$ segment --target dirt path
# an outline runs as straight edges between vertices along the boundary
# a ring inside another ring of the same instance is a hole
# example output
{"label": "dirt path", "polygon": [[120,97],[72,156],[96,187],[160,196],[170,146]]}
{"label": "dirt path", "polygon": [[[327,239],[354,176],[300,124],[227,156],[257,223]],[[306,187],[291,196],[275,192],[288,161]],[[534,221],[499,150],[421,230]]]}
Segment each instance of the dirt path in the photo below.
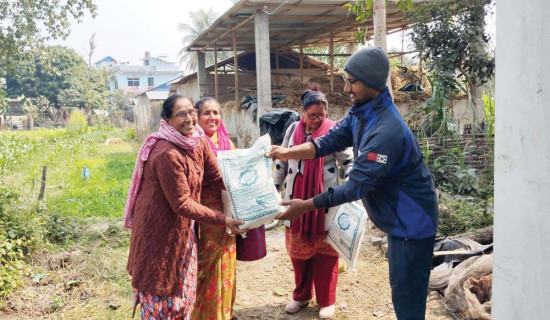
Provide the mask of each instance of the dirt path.
{"label": "dirt path", "polygon": [[[266,257],[258,261],[252,262],[238,262],[237,269],[237,284],[236,315],[242,319],[318,319],[319,307],[314,301],[310,302],[309,306],[292,315],[285,313],[284,308],[285,304],[291,299],[294,282],[292,266],[284,245],[284,231],[280,229],[267,231],[267,240],[268,253]],[[364,241],[357,264],[357,272],[347,270],[339,274],[335,319],[396,319],[391,302],[387,262],[379,249],[370,245]],[[442,297],[436,292],[432,292],[428,298],[428,308],[426,319],[438,320],[453,319],[443,307]]]}
{"label": "dirt path", "polygon": [[[66,251],[53,252],[45,250],[33,257],[31,269],[22,286],[0,305],[0,320],[9,319],[131,319],[131,302],[132,290],[125,268],[128,251],[128,230],[123,230],[120,219],[100,219],[95,223],[78,230],[86,240],[79,245],[70,246]],[[256,319],[318,319],[319,308],[314,301],[297,313],[289,316],[284,310],[285,304],[291,299],[294,286],[292,267],[284,245],[284,229],[278,228],[267,232],[268,255],[256,262],[237,262],[237,285],[236,314],[241,320]],[[357,273],[346,269],[339,276],[335,320],[350,319],[396,319],[392,307],[389,284],[387,262],[379,249],[368,244],[366,239],[363,244],[357,264]],[[427,320],[453,319],[442,305],[443,300],[438,293],[432,293],[428,299]]]}

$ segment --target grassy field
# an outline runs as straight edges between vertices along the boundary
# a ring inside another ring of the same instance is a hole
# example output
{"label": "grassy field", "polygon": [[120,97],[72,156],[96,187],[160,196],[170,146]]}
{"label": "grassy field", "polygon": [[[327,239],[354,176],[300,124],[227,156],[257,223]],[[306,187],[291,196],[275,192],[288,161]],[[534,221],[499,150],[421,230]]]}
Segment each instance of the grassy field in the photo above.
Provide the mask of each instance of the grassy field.
{"label": "grassy field", "polygon": [[[133,140],[134,131],[103,127],[94,127],[76,132],[67,129],[0,132],[0,241],[0,319],[62,318],[67,319],[124,319],[130,317],[131,289],[125,268],[130,233],[122,227],[123,208],[139,144]],[[48,166],[44,201],[37,201],[43,166]],[[87,180],[81,176],[84,165],[91,173]]]}

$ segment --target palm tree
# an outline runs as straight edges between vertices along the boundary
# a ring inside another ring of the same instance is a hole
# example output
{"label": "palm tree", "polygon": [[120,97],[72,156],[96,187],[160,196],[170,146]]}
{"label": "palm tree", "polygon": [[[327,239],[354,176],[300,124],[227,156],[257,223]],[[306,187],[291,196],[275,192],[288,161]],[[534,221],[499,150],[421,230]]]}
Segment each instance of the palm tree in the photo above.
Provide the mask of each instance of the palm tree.
{"label": "palm tree", "polygon": [[[207,11],[200,9],[189,14],[191,20],[189,24],[185,23],[179,23],[178,28],[185,33],[182,40],[183,46],[179,52],[180,58],[180,65],[184,66],[186,71],[194,72],[197,71],[197,54],[186,50],[187,46],[193,42],[200,34],[209,28],[219,15],[211,8]],[[208,66],[214,64],[214,54],[211,52],[207,52],[205,58],[205,64]],[[225,52],[219,52],[217,57],[221,60],[226,58],[230,55]]]}

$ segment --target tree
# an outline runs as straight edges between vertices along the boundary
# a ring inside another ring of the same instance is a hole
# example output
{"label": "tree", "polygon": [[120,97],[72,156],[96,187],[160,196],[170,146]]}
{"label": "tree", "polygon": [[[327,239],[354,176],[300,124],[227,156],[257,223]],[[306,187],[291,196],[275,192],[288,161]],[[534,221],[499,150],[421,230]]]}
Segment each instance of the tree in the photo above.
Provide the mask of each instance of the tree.
{"label": "tree", "polygon": [[[492,78],[494,73],[495,62],[488,45],[490,39],[485,32],[485,17],[492,0],[474,0],[464,1],[442,0],[431,0],[418,6],[411,16],[414,22],[411,38],[417,50],[423,53],[422,58],[426,63],[427,69],[435,74],[435,80],[439,85],[443,86],[444,94],[448,95],[452,91],[462,90],[466,93],[476,86],[482,85]],[[463,87],[461,83],[465,83],[467,87]]]}
{"label": "tree", "polygon": [[59,109],[58,96],[61,91],[70,87],[70,83],[74,78],[72,72],[75,67],[86,67],[85,61],[72,49],[61,46],[52,46],[50,47],[45,47],[34,55],[34,59],[29,61],[22,61],[15,69],[14,75],[9,74],[6,76],[7,86],[7,95],[13,97],[23,95],[28,98],[36,98],[42,95]]}
{"label": "tree", "polygon": [[[186,50],[187,46],[193,42],[201,33],[209,28],[219,15],[211,8],[207,11],[201,9],[188,13],[191,20],[191,24],[181,23],[178,24],[179,29],[185,34],[182,40],[183,48],[179,51],[180,59],[180,65],[184,66],[185,71],[196,72],[198,63],[197,58],[197,54]],[[205,55],[205,65],[214,65],[214,52],[207,52]],[[227,58],[231,55],[227,52],[218,52],[218,59],[222,60]]]}
{"label": "tree", "polygon": [[107,99],[109,95],[108,86],[108,77],[106,69],[98,69],[92,68],[90,71],[85,64],[84,66],[76,66],[71,70],[72,76],[70,80],[70,87],[61,91],[58,97],[59,105],[65,107],[72,107],[85,108],[87,113],[92,109],[105,109],[107,106]]}
{"label": "tree", "polygon": [[131,103],[131,99],[132,95],[120,89],[118,89],[113,92],[112,93],[110,97],[109,107],[111,111],[120,110],[126,110],[130,107]]}
{"label": "tree", "polygon": [[87,11],[95,18],[97,6],[90,0],[69,0],[47,1],[5,0],[0,3],[0,77],[12,72],[21,62],[34,60],[34,53],[36,53],[46,41],[54,39],[64,39],[70,34],[70,20],[75,19],[79,24]]}
{"label": "tree", "polygon": [[478,108],[476,100],[472,98],[472,92],[479,86],[483,85],[494,76],[495,61],[489,47],[489,39],[485,29],[485,17],[493,4],[491,0],[471,0],[465,1],[443,0],[431,0],[421,4],[412,12],[411,16],[414,22],[411,37],[417,51],[421,52],[421,56],[431,74],[432,92],[439,97],[434,105],[439,114],[445,114],[446,104],[448,104],[452,93],[461,91],[467,94],[474,111],[474,120],[479,119],[477,113]]}

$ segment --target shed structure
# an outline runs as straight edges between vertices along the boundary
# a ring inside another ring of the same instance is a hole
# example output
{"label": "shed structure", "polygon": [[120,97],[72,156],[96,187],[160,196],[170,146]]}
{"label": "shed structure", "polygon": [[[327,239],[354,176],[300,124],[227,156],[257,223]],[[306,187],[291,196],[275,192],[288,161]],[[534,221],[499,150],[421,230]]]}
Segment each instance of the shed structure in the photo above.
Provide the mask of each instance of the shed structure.
{"label": "shed structure", "polygon": [[[219,91],[220,78],[218,74],[218,62],[214,66],[214,84],[212,85],[206,71],[204,52],[213,51],[216,57],[217,51],[233,51],[235,66],[234,81],[234,99],[238,104],[241,87],[241,80],[239,76],[238,52],[251,51],[255,52],[256,72],[256,88],[259,110],[271,110],[272,67],[272,56],[282,52],[296,51],[302,54],[305,47],[329,46],[330,68],[330,93],[334,90],[334,45],[350,45],[348,55],[353,52],[354,34],[360,27],[367,28],[366,38],[375,40],[375,44],[385,48],[385,35],[407,29],[410,23],[403,12],[397,10],[396,0],[389,0],[387,7],[384,0],[375,0],[374,15],[385,18],[385,23],[375,23],[372,17],[365,22],[357,21],[344,5],[356,2],[340,0],[240,0],[213,23],[213,25],[202,33],[187,47],[187,51],[196,51],[198,55],[198,69],[197,76],[199,92],[219,98]],[[300,58],[300,66],[303,71],[303,60]],[[417,4],[424,0],[412,0]],[[258,118],[264,112],[258,112]]]}
{"label": "shed structure", "polygon": [[[238,102],[245,95],[255,94],[257,85],[256,68],[256,53],[251,50],[237,54],[237,64],[233,56],[218,63],[216,71],[214,65],[205,68],[206,84],[201,87],[205,91],[199,92],[198,73],[193,73],[183,77],[171,83],[170,94],[179,94],[190,97],[196,101],[202,96],[215,96],[221,104],[235,99],[237,90],[234,82],[236,69],[239,75]],[[276,89],[287,87],[295,80],[306,82],[315,77],[325,77],[330,74],[330,65],[309,56],[293,51],[270,53],[271,88]],[[334,72],[338,72],[338,68],[334,68]]]}

